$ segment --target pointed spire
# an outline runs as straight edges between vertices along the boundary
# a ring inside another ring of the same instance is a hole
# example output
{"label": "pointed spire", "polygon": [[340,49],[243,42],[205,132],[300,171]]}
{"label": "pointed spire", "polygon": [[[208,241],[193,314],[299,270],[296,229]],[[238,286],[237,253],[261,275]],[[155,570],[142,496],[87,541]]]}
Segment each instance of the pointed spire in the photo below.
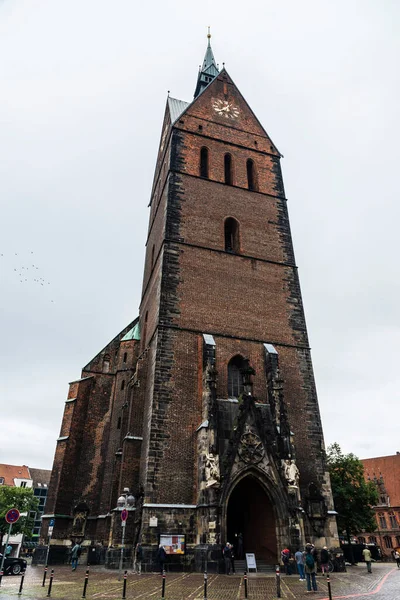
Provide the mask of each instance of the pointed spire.
{"label": "pointed spire", "polygon": [[211,38],[210,27],[208,27],[208,35],[207,33],[208,42],[206,51],[203,63],[200,68],[196,87],[194,95],[195,99],[219,73],[219,72],[212,50],[210,40]]}

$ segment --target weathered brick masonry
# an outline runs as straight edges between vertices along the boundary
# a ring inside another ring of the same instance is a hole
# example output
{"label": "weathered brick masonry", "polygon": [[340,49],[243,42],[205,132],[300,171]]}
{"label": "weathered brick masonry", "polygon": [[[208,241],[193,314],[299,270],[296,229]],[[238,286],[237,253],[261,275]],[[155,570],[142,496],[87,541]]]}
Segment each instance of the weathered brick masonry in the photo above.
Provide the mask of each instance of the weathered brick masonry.
{"label": "weathered brick masonry", "polygon": [[80,537],[87,543],[119,544],[121,534],[116,507],[118,496],[128,487],[136,498],[136,509],[127,529],[127,544],[143,541],[146,561],[152,560],[161,535],[185,535],[185,558],[174,556],[169,561],[184,560],[186,566],[220,568],[220,543],[234,542],[237,553],[254,551],[259,559],[275,563],[282,545],[296,545],[310,539],[320,544],[335,545],[337,534],[328,475],[326,471],[324,444],[299,281],[280,166],[280,154],[225,70],[219,74],[209,45],[196,90],[196,99],[190,104],[168,98],[150,204],[150,214],[139,321],[131,324],[82,371],[83,380],[73,384],[55,457],[51,506],[56,518],[55,539],[63,540]]}

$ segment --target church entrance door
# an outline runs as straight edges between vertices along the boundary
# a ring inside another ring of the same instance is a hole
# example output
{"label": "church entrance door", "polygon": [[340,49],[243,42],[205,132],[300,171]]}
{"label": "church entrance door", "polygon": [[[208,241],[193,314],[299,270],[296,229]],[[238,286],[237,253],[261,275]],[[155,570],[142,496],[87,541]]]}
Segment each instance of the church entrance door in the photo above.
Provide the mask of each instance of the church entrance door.
{"label": "church entrance door", "polygon": [[254,553],[257,560],[261,560],[271,564],[277,564],[277,547],[275,515],[272,505],[266,493],[255,477],[247,476],[238,483],[229,497],[227,511],[227,541],[235,546],[235,557],[239,559],[245,559],[245,553]]}

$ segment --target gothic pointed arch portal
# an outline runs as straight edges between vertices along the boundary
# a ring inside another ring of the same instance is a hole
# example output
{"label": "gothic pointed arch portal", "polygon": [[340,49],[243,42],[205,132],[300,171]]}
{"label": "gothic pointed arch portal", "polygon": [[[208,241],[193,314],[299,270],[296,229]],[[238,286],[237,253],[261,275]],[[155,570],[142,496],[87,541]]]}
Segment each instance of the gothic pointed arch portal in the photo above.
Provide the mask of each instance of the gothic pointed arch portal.
{"label": "gothic pointed arch portal", "polygon": [[257,478],[250,474],[239,480],[229,496],[226,513],[226,527],[227,541],[234,545],[236,558],[245,558],[245,553],[254,553],[257,560],[261,560],[271,564],[277,564],[277,538],[276,517],[274,508],[269,497]]}

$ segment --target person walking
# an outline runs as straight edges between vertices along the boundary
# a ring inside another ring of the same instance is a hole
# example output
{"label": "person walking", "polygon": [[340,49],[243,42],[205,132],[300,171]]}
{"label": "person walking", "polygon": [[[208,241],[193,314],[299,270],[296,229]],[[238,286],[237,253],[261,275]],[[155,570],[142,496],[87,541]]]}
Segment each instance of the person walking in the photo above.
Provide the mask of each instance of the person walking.
{"label": "person walking", "polygon": [[290,550],[286,547],[281,553],[281,559],[284,566],[286,576],[287,575],[291,575],[290,564]]}
{"label": "person walking", "polygon": [[80,543],[76,542],[72,549],[71,554],[71,563],[72,571],[76,570],[78,565],[79,556],[81,555],[81,548]]}
{"label": "person walking", "polygon": [[328,567],[329,559],[329,554],[328,550],[326,546],[325,545],[321,551],[320,558],[320,559],[322,575],[325,576],[325,573],[329,574],[329,565]]}
{"label": "person walking", "polygon": [[143,549],[140,543],[136,543],[135,553],[134,568],[134,572],[140,575],[141,575],[142,562],[143,558]]}
{"label": "person walking", "polygon": [[158,549],[157,556],[160,566],[160,570],[161,574],[163,574],[165,569],[165,564],[167,556],[166,552],[162,544],[160,544]]}
{"label": "person walking", "polygon": [[235,574],[235,561],[234,548],[232,544],[229,544],[231,552],[231,569],[233,574]]}
{"label": "person walking", "polygon": [[223,553],[225,565],[225,571],[227,575],[230,575],[231,571],[232,563],[231,564],[232,558],[232,553],[231,548],[229,542],[227,542],[224,548]]}
{"label": "person walking", "polygon": [[395,550],[394,555],[395,561],[396,559],[397,567],[400,568],[400,552],[397,550]]}
{"label": "person walking", "polygon": [[305,550],[304,556],[305,564],[305,571],[307,586],[307,591],[308,593],[312,591],[317,592],[316,573],[316,564],[313,553],[313,547],[311,544],[307,544]]}
{"label": "person walking", "polygon": [[299,549],[298,549],[295,554],[295,558],[299,575],[300,577],[299,581],[305,581],[304,562],[304,553]]}
{"label": "person walking", "polygon": [[367,571],[368,573],[372,573],[371,564],[371,553],[367,546],[366,545],[362,553],[367,566]]}

